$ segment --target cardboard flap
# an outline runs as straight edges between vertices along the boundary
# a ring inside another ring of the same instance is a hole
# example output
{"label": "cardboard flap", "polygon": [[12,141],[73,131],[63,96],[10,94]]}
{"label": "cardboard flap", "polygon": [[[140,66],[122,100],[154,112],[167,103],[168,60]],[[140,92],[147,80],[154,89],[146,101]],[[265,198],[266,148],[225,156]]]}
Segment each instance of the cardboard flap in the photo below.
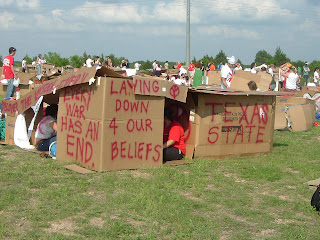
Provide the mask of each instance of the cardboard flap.
{"label": "cardboard flap", "polygon": [[[97,70],[96,76],[114,77],[119,77],[123,78],[123,75],[120,74],[109,68],[102,66],[101,68]],[[123,71],[124,73],[126,72],[124,71]]]}
{"label": "cardboard flap", "polygon": [[22,73],[17,73],[17,76],[20,80],[20,84],[24,85],[28,85],[29,84],[29,80],[30,80],[37,75],[33,73],[26,73],[20,72]]}
{"label": "cardboard flap", "polygon": [[160,78],[154,77],[150,77],[134,76],[133,79],[133,83],[134,93],[138,95],[139,95],[162,96],[185,103],[186,101],[187,96],[188,88],[185,86],[178,85],[171,82],[168,82]]}
{"label": "cardboard flap", "polygon": [[88,84],[94,83],[97,70],[96,68],[90,68],[82,67],[79,71],[65,74],[51,80],[45,81],[33,90],[23,96],[17,101],[9,100],[3,100],[3,113],[6,113],[11,116],[14,116],[16,112],[21,113],[23,112],[35,104],[39,98],[39,97],[44,96],[48,94],[55,94],[57,90],[70,86],[85,83],[90,83]]}
{"label": "cardboard flap", "polygon": [[305,131],[310,130],[313,126],[315,119],[315,105],[314,103],[310,103],[308,104],[289,105],[288,110],[288,118],[289,124],[291,127],[292,131]]}

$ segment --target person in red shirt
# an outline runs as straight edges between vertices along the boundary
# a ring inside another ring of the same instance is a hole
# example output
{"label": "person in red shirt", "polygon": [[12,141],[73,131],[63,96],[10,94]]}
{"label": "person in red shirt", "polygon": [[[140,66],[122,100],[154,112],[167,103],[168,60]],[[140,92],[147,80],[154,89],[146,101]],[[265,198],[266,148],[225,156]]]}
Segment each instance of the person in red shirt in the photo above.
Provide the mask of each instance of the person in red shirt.
{"label": "person in red shirt", "polygon": [[14,62],[14,57],[16,50],[14,47],[10,47],[9,50],[9,55],[4,58],[3,60],[2,77],[3,78],[7,79],[8,83],[7,89],[6,91],[5,98],[9,98],[14,96],[15,91],[16,87],[13,84],[14,80],[16,77],[13,66]]}
{"label": "person in red shirt", "polygon": [[177,62],[177,69],[180,69],[182,65],[181,64],[180,62]]}
{"label": "person in red shirt", "polygon": [[186,147],[185,142],[184,131],[180,123],[175,120],[172,113],[169,108],[165,108],[164,111],[164,125],[163,146],[163,164],[167,161],[174,160],[179,160],[183,158],[186,153]]}
{"label": "person in red shirt", "polygon": [[193,61],[191,61],[189,65],[189,69],[188,67],[190,78],[193,78],[195,68],[195,64],[194,66]]}

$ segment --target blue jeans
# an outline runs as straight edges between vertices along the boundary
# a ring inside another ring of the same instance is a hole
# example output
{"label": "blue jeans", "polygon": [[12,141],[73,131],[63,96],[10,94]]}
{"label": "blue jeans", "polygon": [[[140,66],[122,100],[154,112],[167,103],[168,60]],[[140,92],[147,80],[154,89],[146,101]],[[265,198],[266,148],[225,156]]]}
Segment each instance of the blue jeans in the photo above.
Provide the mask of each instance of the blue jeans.
{"label": "blue jeans", "polygon": [[307,86],[308,82],[309,75],[304,75],[305,83]]}
{"label": "blue jeans", "polygon": [[9,98],[14,96],[15,90],[16,88],[13,84],[14,80],[13,78],[11,79],[7,79],[8,83],[7,89],[6,91],[5,98]]}
{"label": "blue jeans", "polygon": [[49,151],[49,147],[51,143],[57,140],[57,136],[54,136],[54,137],[47,139],[39,143],[38,147],[37,145],[37,150],[42,151]]}
{"label": "blue jeans", "polygon": [[37,73],[37,75],[40,75],[41,73],[41,65],[37,64],[39,65],[36,65]]}

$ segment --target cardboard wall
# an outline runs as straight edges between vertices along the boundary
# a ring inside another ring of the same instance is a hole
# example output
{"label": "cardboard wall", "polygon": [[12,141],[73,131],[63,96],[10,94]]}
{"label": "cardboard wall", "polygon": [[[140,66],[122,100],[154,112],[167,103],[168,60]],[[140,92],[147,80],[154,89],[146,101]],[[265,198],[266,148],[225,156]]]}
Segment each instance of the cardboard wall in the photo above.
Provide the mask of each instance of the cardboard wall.
{"label": "cardboard wall", "polygon": [[315,101],[304,98],[298,97],[294,97],[276,96],[276,107],[275,122],[274,129],[279,130],[286,129],[292,131],[304,131],[308,130],[312,128],[315,120],[315,112],[316,110]]}
{"label": "cardboard wall", "polygon": [[257,73],[259,74],[254,74],[250,72],[239,70],[234,72],[236,73],[234,74],[232,79],[230,88],[240,90],[247,91],[249,90],[248,85],[247,85],[249,81],[255,81],[260,91],[267,91],[269,90],[269,86],[272,80],[272,76],[269,74],[262,72]]}
{"label": "cardboard wall", "polygon": [[84,84],[61,89],[59,101],[57,145],[57,159],[61,161],[74,161],[79,162],[82,166],[89,167],[97,171],[114,170],[147,167],[154,167],[162,165],[163,110],[164,106],[164,97],[158,96],[134,95],[133,82],[131,79],[102,77],[92,85]]}
{"label": "cardboard wall", "polygon": [[[195,93],[196,97],[195,117],[190,122],[190,136],[186,143],[189,145],[195,144],[195,148],[194,157],[217,157],[231,155],[242,155],[262,153],[267,153],[272,150],[273,138],[273,132],[275,103],[275,96],[268,95],[260,96],[229,96],[210,94]],[[188,157],[193,153],[187,152]]]}
{"label": "cardboard wall", "polygon": [[206,73],[209,73],[204,75],[208,77],[208,85],[221,85],[221,71],[219,70],[212,70]]}

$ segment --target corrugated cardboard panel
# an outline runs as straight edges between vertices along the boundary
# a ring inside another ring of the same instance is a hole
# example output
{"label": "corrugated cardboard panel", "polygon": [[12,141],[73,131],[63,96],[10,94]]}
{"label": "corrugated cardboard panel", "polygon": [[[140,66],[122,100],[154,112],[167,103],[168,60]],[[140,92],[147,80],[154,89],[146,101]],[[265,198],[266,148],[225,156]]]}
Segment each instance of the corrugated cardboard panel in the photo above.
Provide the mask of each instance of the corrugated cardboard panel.
{"label": "corrugated cardboard panel", "polygon": [[[205,149],[215,156],[219,156],[222,152],[230,150],[232,154],[243,154],[261,152],[269,152],[272,148],[272,143],[274,119],[274,96],[228,96],[209,94],[198,94],[198,114],[200,118],[199,137],[196,146],[195,156],[210,156],[203,152]],[[227,153],[221,155],[229,155]],[[216,149],[211,151],[212,148]]]}
{"label": "corrugated cardboard panel", "polygon": [[288,120],[292,131],[303,131],[310,130],[313,126],[315,119],[315,106],[314,102],[309,104],[293,105],[289,105],[288,112],[287,111],[288,116]]}
{"label": "corrugated cardboard panel", "polygon": [[268,91],[269,89],[269,87],[272,81],[272,76],[269,74],[265,72],[258,72],[257,76],[261,76],[260,80],[258,84],[258,88],[262,91]]}
{"label": "corrugated cardboard panel", "polygon": [[106,78],[105,99],[104,119],[103,130],[103,141],[101,170],[134,169],[144,167],[159,167],[162,163],[163,128],[164,120],[163,114],[164,104],[164,97],[152,96],[135,95],[132,86],[132,80],[122,79]]}
{"label": "corrugated cardboard panel", "polygon": [[234,75],[233,75],[230,88],[232,89],[236,89],[246,91],[250,90],[249,89],[247,83],[252,80],[253,81],[255,81],[259,89],[260,87],[260,82],[261,76],[257,74],[253,74],[250,72],[243,71],[241,70],[237,70],[239,71],[235,71]]}
{"label": "corrugated cardboard panel", "polygon": [[173,99],[177,101],[186,102],[187,93],[189,89],[185,86],[178,85],[171,82],[166,81],[161,78],[154,77],[150,77],[134,76],[133,79],[133,84],[132,86],[135,94],[142,95],[159,96],[163,96],[167,98]]}
{"label": "corrugated cardboard panel", "polygon": [[221,71],[219,70],[212,70],[206,73],[208,73],[208,85],[221,85]]}
{"label": "corrugated cardboard panel", "polygon": [[57,160],[61,161],[70,162],[74,161],[79,162],[82,166],[89,167],[95,170],[101,170],[101,154],[103,134],[103,100],[105,81],[103,81],[100,86],[95,83],[90,86],[87,84],[83,84],[65,88],[60,91],[58,118],[57,149]]}
{"label": "corrugated cardboard panel", "polygon": [[[315,102],[309,99],[298,97],[286,97],[276,96],[276,107],[275,122],[274,129],[283,129],[287,128],[293,131],[304,131],[312,128],[315,116]],[[290,107],[291,109],[290,114],[289,111]],[[293,107],[295,106],[301,106],[299,107]]]}
{"label": "corrugated cardboard panel", "polygon": [[17,116],[8,116],[6,117],[6,121],[5,138],[5,142],[3,143],[10,145],[15,145],[14,142],[14,129]]}

